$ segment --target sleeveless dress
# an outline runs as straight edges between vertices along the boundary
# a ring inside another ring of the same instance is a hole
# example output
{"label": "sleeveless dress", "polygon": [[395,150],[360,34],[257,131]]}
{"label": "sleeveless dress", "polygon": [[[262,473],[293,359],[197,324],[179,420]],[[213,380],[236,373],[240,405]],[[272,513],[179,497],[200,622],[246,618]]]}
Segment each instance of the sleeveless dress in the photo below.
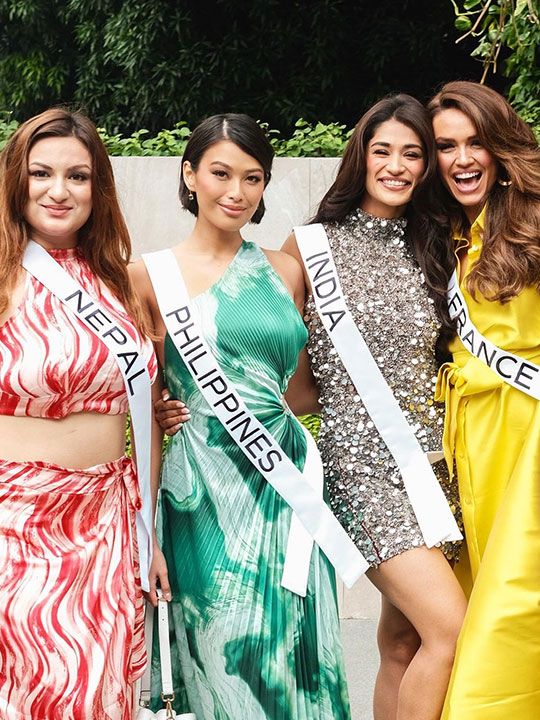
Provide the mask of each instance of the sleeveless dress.
{"label": "sleeveless dress", "polygon": [[[173,674],[176,712],[194,712],[198,720],[322,720],[350,718],[340,640],[333,568],[315,545],[312,557],[307,596],[301,598],[280,586],[292,511],[245,457],[207,405],[168,336],[165,343],[165,373],[168,389],[187,403],[193,417],[170,442],[163,462],[161,496],[162,541],[174,597],[170,605]],[[282,282],[258,247],[245,241],[219,281],[191,302],[210,348],[252,412],[269,429],[295,464],[302,470],[307,449],[302,427],[284,404],[283,396],[307,335],[302,319]],[[155,709],[159,708],[159,661],[155,646],[152,684]]]}
{"label": "sleeveless dress", "polygon": [[[433,302],[429,297],[422,274],[405,237],[406,219],[382,219],[357,208],[341,222],[327,223],[325,227],[347,305],[374,358],[424,451],[441,451],[444,408],[433,401],[437,372],[433,351],[438,328]],[[314,376],[319,389],[322,412],[318,445],[325,469],[330,504],[334,513],[371,566],[375,566],[409,549],[423,545],[424,541],[397,465],[370,418],[317,313],[312,295],[306,305],[306,320],[309,331],[308,351]],[[451,484],[443,461],[432,466],[454,513],[458,513],[457,488]],[[457,555],[459,543],[445,543],[443,550],[450,559]]]}
{"label": "sleeveless dress", "polygon": [[[132,682],[142,674],[145,662],[143,600],[139,575],[134,513],[142,506],[133,461],[125,457],[78,471],[41,461],[16,462],[0,459],[0,718],[15,720],[132,720]],[[0,327],[0,414],[58,419],[79,411],[119,414],[127,412],[127,399],[121,374],[110,352],[65,306],[34,278],[27,274],[25,299],[15,313]],[[103,306],[134,339],[138,333],[119,302],[100,284],[77,249],[51,251],[51,255]],[[148,342],[144,348],[150,373],[156,375],[156,361]]]}
{"label": "sleeveless dress", "polygon": [[[537,720],[540,716],[540,402],[509,385],[479,359],[456,336],[450,347],[454,360],[441,368],[438,385],[438,398],[446,400],[445,450],[450,466],[456,465],[467,542],[455,572],[471,598],[459,642],[442,720]],[[474,301],[462,280],[460,284],[472,321],[481,333],[499,347],[540,366],[540,292],[529,287],[505,304],[486,300],[478,292]],[[482,252],[483,212],[472,226],[469,262],[471,266]]]}

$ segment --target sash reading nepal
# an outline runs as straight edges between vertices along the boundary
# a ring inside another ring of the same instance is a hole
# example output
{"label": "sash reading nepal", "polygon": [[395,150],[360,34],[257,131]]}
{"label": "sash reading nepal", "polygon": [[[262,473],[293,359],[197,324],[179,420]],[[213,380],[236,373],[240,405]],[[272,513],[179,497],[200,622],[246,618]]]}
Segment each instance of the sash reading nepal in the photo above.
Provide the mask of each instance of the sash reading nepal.
{"label": "sash reading nepal", "polygon": [[[368,569],[368,564],[322,498],[322,482],[308,480],[297,468],[274,438],[248,408],[221,368],[205,340],[191,306],[186,286],[174,254],[169,250],[143,255],[156,296],[159,308],[171,339],[199,389],[221,423],[248,459],[292,509],[297,518],[292,517],[288,548],[282,580],[282,585],[296,594],[305,596],[312,545],[314,540],[328,558],[348,588]],[[318,453],[313,441],[306,433],[309,453]],[[306,458],[306,472],[313,467],[312,461]],[[299,531],[299,522],[305,530]]]}
{"label": "sash reading nepal", "polygon": [[502,350],[481,334],[471,320],[466,300],[459,287],[457,272],[454,271],[448,285],[447,299],[450,317],[456,320],[458,334],[465,348],[497,374],[504,381],[516,389],[529,395],[535,399],[540,401],[540,367],[527,361],[521,357]]}
{"label": "sash reading nepal", "polygon": [[23,267],[69,308],[71,312],[103,342],[115,358],[123,378],[127,394],[132,422],[136,455],[137,472],[143,508],[136,514],[136,522],[142,589],[149,591],[148,576],[151,559],[152,511],[150,480],[150,464],[151,450],[150,446],[152,409],[151,402],[151,381],[147,366],[139,346],[99,305],[39,244],[29,240],[23,260]]}
{"label": "sash reading nepal", "polygon": [[462,537],[440,485],[432,470],[428,455],[424,453],[393,394],[355,323],[347,306],[325,229],[321,223],[294,228],[297,244],[312,285],[315,305],[324,327],[341,359],[367,411],[395,461],[402,476],[405,488],[427,547],[432,547],[442,542],[458,540]]}

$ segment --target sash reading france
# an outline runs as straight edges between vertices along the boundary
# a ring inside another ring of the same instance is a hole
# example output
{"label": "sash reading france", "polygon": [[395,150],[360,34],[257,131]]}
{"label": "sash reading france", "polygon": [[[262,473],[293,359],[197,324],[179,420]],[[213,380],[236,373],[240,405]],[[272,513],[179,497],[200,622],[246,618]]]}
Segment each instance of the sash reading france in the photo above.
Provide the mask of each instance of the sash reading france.
{"label": "sash reading france", "polygon": [[540,367],[528,361],[521,357],[501,349],[484,336],[476,327],[471,320],[467,303],[460,289],[456,271],[449,280],[447,299],[450,317],[455,320],[458,334],[463,344],[469,351],[497,374],[505,382],[536,399],[540,399]]}

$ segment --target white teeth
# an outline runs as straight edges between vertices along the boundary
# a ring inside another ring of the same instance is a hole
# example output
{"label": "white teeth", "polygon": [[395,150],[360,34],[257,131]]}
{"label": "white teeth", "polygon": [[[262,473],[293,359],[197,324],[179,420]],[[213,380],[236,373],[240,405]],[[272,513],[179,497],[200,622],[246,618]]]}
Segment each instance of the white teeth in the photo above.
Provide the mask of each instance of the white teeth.
{"label": "white teeth", "polygon": [[480,172],[476,171],[472,172],[466,172],[458,174],[455,175],[455,179],[468,179],[478,177],[480,176]]}
{"label": "white teeth", "polygon": [[382,181],[384,184],[399,187],[405,186],[408,184],[404,181],[383,179]]}

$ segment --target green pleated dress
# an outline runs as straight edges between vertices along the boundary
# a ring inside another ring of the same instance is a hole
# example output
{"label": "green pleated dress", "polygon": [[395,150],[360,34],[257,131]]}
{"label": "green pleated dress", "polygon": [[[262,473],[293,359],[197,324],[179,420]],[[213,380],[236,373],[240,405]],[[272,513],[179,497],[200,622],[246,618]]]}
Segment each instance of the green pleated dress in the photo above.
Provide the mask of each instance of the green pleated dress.
{"label": "green pleated dress", "polygon": [[[312,557],[307,596],[303,599],[280,586],[291,515],[289,507],[243,455],[208,407],[168,336],[165,347],[165,377],[172,395],[186,401],[192,417],[170,443],[163,465],[160,516],[163,549],[167,560],[173,595],[170,607],[172,657],[176,712],[194,712],[198,720],[318,720],[350,718],[338,619],[333,568],[315,545]],[[305,462],[306,442],[300,424],[281,401],[289,379],[296,367],[298,354],[307,339],[307,331],[291,297],[258,246],[245,241],[219,282],[192,300],[207,341],[219,363],[253,413],[269,429],[300,470]],[[159,708],[159,659],[155,645],[152,678],[155,708]]]}

